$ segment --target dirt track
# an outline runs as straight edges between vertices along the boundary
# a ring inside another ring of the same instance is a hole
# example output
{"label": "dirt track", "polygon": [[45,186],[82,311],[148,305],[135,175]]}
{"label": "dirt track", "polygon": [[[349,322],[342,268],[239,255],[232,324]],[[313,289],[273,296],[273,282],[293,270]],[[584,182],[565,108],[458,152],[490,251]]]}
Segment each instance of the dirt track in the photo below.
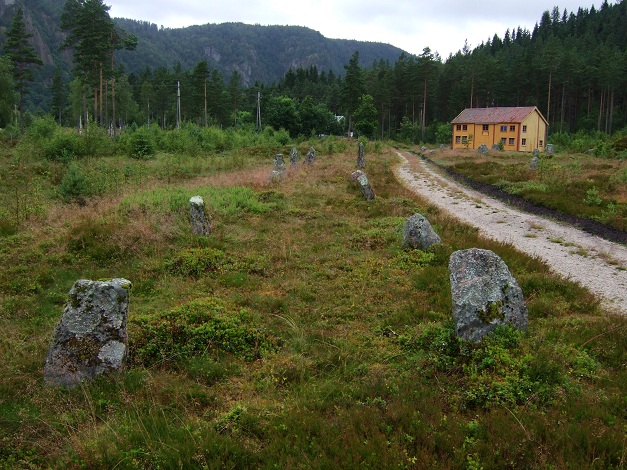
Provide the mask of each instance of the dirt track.
{"label": "dirt track", "polygon": [[602,305],[609,311],[627,315],[627,246],[612,242],[586,232],[571,225],[526,212],[457,183],[420,158],[407,152],[396,152],[404,162],[395,170],[398,178],[410,189],[431,203],[462,221],[478,228],[483,235],[498,241],[511,244],[518,249],[543,260],[557,273],[588,288],[602,299]]}

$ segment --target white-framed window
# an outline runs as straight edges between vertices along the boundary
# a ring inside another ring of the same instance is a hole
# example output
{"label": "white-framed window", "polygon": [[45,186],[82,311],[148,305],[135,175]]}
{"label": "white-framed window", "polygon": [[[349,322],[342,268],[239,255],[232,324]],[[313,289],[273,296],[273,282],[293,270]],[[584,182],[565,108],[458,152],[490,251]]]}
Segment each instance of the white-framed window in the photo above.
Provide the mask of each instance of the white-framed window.
{"label": "white-framed window", "polygon": [[461,131],[461,126],[462,128],[461,124],[457,124],[456,126],[456,130],[459,131]]}
{"label": "white-framed window", "polygon": [[527,125],[523,125],[522,128],[522,132],[525,133],[527,132]]}
{"label": "white-framed window", "polygon": [[468,141],[468,137],[466,136],[461,136],[462,142],[462,143],[466,144]]}
{"label": "white-framed window", "polygon": [[489,125],[487,124],[483,124],[482,127],[482,131],[484,132],[488,132],[489,130]]}
{"label": "white-framed window", "polygon": [[461,143],[461,136],[456,136],[455,139],[455,143],[457,144]]}
{"label": "white-framed window", "polygon": [[462,130],[465,131],[466,131],[468,127],[465,123],[463,126],[462,124]]}
{"label": "white-framed window", "polygon": [[522,138],[521,144],[524,148],[526,145],[527,138],[526,140],[526,138]]}
{"label": "white-framed window", "polygon": [[516,130],[516,126],[514,125],[510,125],[509,130],[511,132],[515,132]]}
{"label": "white-framed window", "polygon": [[509,138],[509,145],[511,146],[515,145],[515,139],[513,138]]}
{"label": "white-framed window", "polygon": [[501,138],[500,140],[503,145],[506,145],[507,139],[505,138]]}
{"label": "white-framed window", "polygon": [[539,147],[543,147],[543,140],[540,140],[539,143]]}
{"label": "white-framed window", "polygon": [[500,127],[500,131],[503,132],[507,132],[507,125],[501,125]]}

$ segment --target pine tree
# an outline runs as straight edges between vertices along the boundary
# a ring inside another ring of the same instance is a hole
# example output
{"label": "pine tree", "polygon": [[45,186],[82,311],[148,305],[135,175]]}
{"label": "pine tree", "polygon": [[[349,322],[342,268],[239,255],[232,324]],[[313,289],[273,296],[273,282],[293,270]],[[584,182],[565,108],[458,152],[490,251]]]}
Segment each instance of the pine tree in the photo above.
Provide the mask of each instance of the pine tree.
{"label": "pine tree", "polygon": [[0,128],[5,128],[10,122],[15,98],[14,83],[12,75],[12,65],[9,59],[4,57],[0,57]]}
{"label": "pine tree", "polygon": [[352,116],[356,109],[358,108],[361,96],[365,93],[365,88],[362,70],[359,63],[359,53],[357,50],[351,57],[348,64],[344,66],[346,70],[343,89],[342,90],[342,100],[346,111],[348,115],[349,129],[348,127],[349,136],[352,129]]}
{"label": "pine tree", "polygon": [[11,61],[13,65],[13,74],[16,90],[18,93],[18,104],[20,120],[20,131],[23,132],[24,100],[25,95],[29,92],[29,82],[33,81],[34,77],[32,68],[36,65],[42,65],[42,61],[37,55],[29,40],[34,36],[27,31],[22,8],[18,8],[12,21],[10,28],[7,32],[7,38],[5,46],[5,52],[7,56]]}

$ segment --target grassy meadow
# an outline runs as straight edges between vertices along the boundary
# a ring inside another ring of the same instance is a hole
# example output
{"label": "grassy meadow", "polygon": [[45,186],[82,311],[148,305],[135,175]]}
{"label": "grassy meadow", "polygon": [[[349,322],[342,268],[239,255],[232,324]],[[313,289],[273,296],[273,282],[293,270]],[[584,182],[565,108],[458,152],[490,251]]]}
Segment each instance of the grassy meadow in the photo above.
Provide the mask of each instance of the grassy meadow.
{"label": "grassy meadow", "polygon": [[[273,154],[292,148],[278,139],[185,152],[157,149],[148,152],[114,151],[64,159],[49,158],[32,147],[7,143],[0,147],[2,221],[0,238],[0,468],[79,468],[336,469],[625,468],[627,456],[627,419],[626,318],[606,314],[588,291],[551,273],[545,264],[510,247],[481,238],[475,229],[459,223],[405,189],[393,176],[398,159],[386,145],[367,143],[365,169],[377,197],[367,203],[350,179],[357,158],[357,142],[333,138],[296,143],[302,157],[311,145],[318,151],[315,165],[290,167],[283,181],[270,183]],[[74,280],[124,277],[132,281],[129,312],[129,356],[126,370],[73,389],[45,386],[42,371],[49,343]],[[461,342],[453,336],[448,260],[452,251],[474,247],[491,249],[503,258],[521,286],[529,307],[530,327],[527,335],[503,327],[478,346]],[[401,250],[403,222],[416,211],[427,217],[444,242],[428,252]],[[202,238],[189,236],[188,199],[201,194],[213,221],[212,235]]]}

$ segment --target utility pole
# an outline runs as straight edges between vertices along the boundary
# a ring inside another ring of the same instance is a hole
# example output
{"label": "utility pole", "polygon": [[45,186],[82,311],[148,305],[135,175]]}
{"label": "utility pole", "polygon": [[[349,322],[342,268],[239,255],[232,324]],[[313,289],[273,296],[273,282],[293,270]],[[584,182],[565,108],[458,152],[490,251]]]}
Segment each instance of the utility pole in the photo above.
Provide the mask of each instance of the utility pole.
{"label": "utility pole", "polygon": [[177,81],[177,129],[179,129],[181,125],[181,104],[180,99],[181,101],[180,85],[180,81],[181,80]]}
{"label": "utility pole", "polygon": [[260,99],[261,95],[260,91],[258,91],[257,98],[257,114],[256,121],[257,127],[260,131],[261,129],[261,120],[260,103]]}

